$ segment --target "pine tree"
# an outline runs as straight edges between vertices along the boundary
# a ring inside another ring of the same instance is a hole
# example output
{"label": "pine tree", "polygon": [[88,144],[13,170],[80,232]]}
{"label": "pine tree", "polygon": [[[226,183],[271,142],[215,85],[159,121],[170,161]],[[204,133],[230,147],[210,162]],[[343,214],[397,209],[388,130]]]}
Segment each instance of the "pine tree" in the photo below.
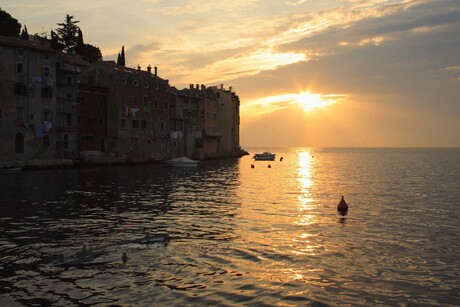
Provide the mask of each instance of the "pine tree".
{"label": "pine tree", "polygon": [[29,40],[29,36],[28,31],[26,26],[25,25],[21,33],[20,38],[24,40]]}
{"label": "pine tree", "polygon": [[80,28],[78,28],[77,41],[77,42],[76,46],[77,50],[81,48],[84,44],[83,38],[83,34]]}
{"label": "pine tree", "polygon": [[120,65],[125,66],[126,62],[125,64],[125,55],[124,46],[122,46],[120,61]]}
{"label": "pine tree", "polygon": [[67,49],[69,52],[72,48],[76,47],[78,40],[77,34],[78,34],[79,27],[76,24],[80,21],[74,21],[73,19],[74,17],[67,14],[66,17],[65,22],[61,23],[56,24],[61,27],[57,29],[56,30],[59,38],[59,42],[63,44]]}
{"label": "pine tree", "polygon": [[64,45],[59,42],[59,37],[52,29],[50,35],[51,36],[50,43],[50,45],[52,49],[62,51],[65,47]]}

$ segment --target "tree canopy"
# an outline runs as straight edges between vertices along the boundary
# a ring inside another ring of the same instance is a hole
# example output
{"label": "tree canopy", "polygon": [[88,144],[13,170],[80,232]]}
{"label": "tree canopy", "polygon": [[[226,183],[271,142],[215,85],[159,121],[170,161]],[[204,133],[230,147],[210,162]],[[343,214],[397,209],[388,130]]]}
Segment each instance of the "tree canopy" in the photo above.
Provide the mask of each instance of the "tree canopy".
{"label": "tree canopy", "polygon": [[56,30],[56,31],[58,35],[58,42],[64,45],[67,50],[68,51],[76,47],[78,41],[78,37],[77,36],[79,28],[77,25],[78,21],[73,20],[74,16],[67,14],[64,22],[56,24],[61,27],[57,29]]}
{"label": "tree canopy", "polygon": [[18,21],[18,20],[14,18],[8,13],[0,9],[0,35],[3,36],[19,37],[21,29],[21,25]]}
{"label": "tree canopy", "polygon": [[121,53],[118,54],[117,61],[117,65],[125,66],[125,57],[124,46],[122,46],[122,48]]}

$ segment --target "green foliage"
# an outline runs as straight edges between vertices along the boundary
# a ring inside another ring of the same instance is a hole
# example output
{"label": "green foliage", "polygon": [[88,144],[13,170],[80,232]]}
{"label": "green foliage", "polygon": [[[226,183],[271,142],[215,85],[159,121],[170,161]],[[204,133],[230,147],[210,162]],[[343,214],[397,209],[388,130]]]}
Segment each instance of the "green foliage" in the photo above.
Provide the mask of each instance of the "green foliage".
{"label": "green foliage", "polygon": [[78,54],[90,62],[94,62],[99,60],[102,59],[102,54],[99,48],[90,44],[84,44],[80,46],[78,46],[76,50]]}
{"label": "green foliage", "polygon": [[67,50],[68,51],[77,46],[78,38],[77,36],[79,28],[76,24],[80,21],[73,21],[74,17],[67,14],[64,23],[60,23],[56,24],[61,27],[57,29],[56,30],[56,31],[58,35],[58,42],[64,45]]}
{"label": "green foliage", "polygon": [[124,46],[122,46],[122,48],[121,53],[118,54],[117,61],[117,65],[125,66],[125,57]]}
{"label": "green foliage", "polygon": [[21,25],[18,21],[18,20],[14,18],[8,13],[0,9],[0,35],[2,36],[6,36],[15,37],[19,38],[20,31],[21,29]]}
{"label": "green foliage", "polygon": [[61,44],[59,38],[59,36],[52,30],[51,29],[51,34],[50,45],[52,49],[62,51],[65,47],[65,45]]}
{"label": "green foliage", "polygon": [[20,38],[24,40],[29,40],[29,36],[28,31],[26,26],[25,25],[20,35]]}

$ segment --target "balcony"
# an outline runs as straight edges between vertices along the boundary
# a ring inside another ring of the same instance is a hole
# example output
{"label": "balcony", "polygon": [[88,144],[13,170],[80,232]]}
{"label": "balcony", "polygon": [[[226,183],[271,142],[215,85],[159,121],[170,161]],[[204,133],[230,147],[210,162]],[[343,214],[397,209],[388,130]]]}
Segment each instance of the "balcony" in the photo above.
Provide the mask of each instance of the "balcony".
{"label": "balcony", "polygon": [[203,136],[206,137],[214,138],[218,138],[222,137],[222,133],[220,132],[213,131],[209,131],[203,130]]}

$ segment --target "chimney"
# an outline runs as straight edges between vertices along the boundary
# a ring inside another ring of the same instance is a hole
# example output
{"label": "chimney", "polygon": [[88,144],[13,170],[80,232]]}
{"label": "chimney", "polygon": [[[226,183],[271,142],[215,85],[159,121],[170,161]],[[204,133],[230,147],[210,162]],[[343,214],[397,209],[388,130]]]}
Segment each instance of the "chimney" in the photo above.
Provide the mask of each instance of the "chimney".
{"label": "chimney", "polygon": [[220,84],[221,90],[225,89],[224,88],[224,85],[222,84]]}
{"label": "chimney", "polygon": [[147,67],[147,71],[150,75],[151,73],[151,68],[150,63]]}
{"label": "chimney", "polygon": [[139,72],[141,69],[141,68],[139,64],[138,64],[137,68]]}
{"label": "chimney", "polygon": [[154,75],[157,76],[158,69],[155,65],[154,70]]}
{"label": "chimney", "polygon": [[201,90],[204,90],[202,91],[206,90],[206,86],[203,84],[201,84]]}
{"label": "chimney", "polygon": [[189,84],[190,90],[193,90],[193,84]]}

